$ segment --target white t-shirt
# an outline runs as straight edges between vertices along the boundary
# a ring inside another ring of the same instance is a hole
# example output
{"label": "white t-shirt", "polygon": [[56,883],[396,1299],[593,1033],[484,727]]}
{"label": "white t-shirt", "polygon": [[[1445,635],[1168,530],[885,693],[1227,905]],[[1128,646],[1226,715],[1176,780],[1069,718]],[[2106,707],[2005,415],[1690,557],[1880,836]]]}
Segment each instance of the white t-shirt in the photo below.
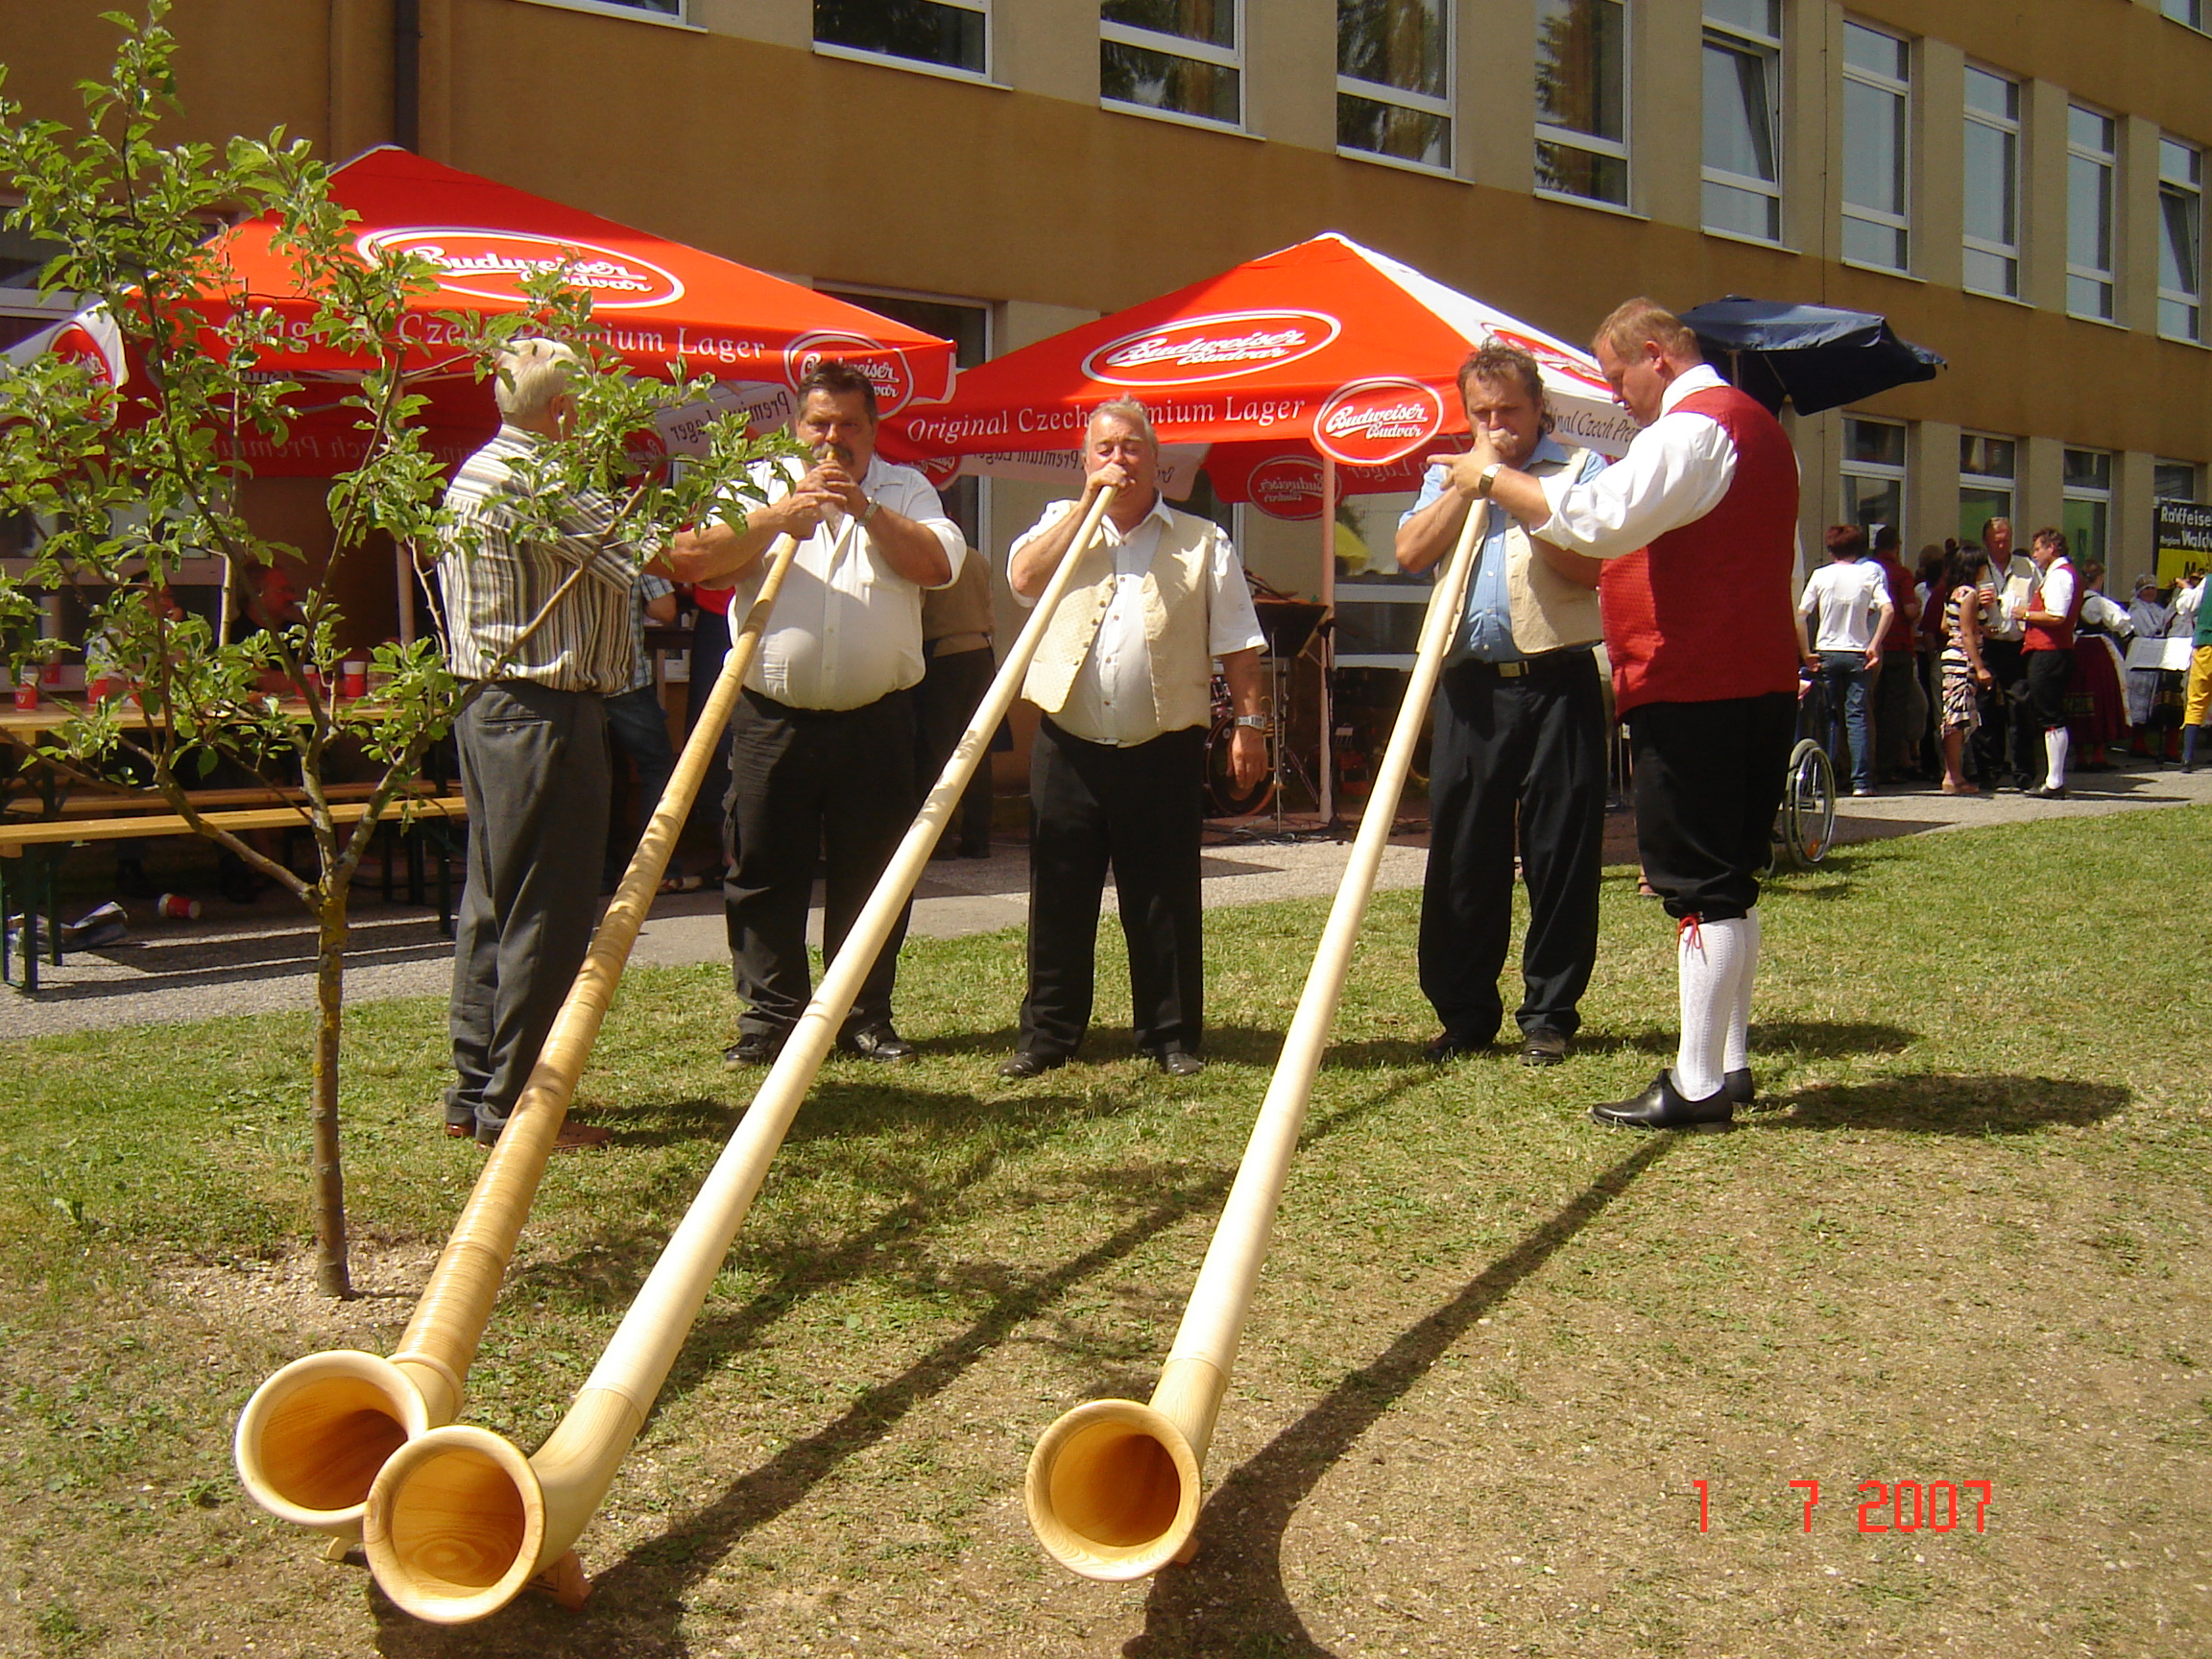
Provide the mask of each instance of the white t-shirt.
{"label": "white t-shirt", "polygon": [[1815,650],[1822,652],[1865,652],[1875,640],[1874,620],[1877,611],[1888,601],[1886,572],[1871,558],[1845,562],[1833,561],[1810,576],[1798,605],[1799,616],[1817,615]]}

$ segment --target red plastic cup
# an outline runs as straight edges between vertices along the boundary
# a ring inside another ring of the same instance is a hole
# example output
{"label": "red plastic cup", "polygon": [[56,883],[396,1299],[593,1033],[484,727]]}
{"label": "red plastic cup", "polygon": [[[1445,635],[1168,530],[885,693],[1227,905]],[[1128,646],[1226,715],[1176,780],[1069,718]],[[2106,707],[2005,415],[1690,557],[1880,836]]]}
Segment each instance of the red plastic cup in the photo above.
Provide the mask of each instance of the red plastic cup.
{"label": "red plastic cup", "polygon": [[39,688],[35,672],[26,670],[24,679],[14,686],[14,707],[21,711],[36,710],[39,701]]}
{"label": "red plastic cup", "polygon": [[57,661],[44,663],[39,672],[39,685],[49,690],[60,687],[63,681],[63,668],[61,663]]}
{"label": "red plastic cup", "polygon": [[110,674],[100,673],[87,684],[87,695],[89,700],[95,702],[105,701],[113,696],[117,688],[116,682]]}
{"label": "red plastic cup", "polygon": [[198,920],[204,911],[201,902],[183,895],[164,893],[157,899],[156,906],[157,916],[169,920]]}
{"label": "red plastic cup", "polygon": [[358,699],[367,693],[367,665],[365,661],[349,661],[343,663],[341,679],[341,695],[348,699]]}

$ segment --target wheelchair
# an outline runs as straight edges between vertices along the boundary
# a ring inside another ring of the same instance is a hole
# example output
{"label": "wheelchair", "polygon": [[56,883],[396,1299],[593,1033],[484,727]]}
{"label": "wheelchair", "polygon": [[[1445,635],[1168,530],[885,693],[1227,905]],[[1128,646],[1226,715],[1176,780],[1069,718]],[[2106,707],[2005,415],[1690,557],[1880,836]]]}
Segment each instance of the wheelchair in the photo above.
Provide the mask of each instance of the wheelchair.
{"label": "wheelchair", "polygon": [[1823,860],[1834,845],[1837,799],[1834,766],[1822,743],[1830,729],[1829,697],[1819,676],[1801,672],[1798,692],[1797,735],[1786,770],[1783,797],[1773,830],[1769,870],[1782,866],[1809,870]]}

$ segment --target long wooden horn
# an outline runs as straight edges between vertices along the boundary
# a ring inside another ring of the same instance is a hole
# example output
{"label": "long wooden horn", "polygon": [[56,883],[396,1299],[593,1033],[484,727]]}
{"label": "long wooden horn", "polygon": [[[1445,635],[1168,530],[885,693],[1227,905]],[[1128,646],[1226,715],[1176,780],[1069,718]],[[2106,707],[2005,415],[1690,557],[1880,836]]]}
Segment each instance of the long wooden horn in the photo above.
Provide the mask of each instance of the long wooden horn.
{"label": "long wooden horn", "polygon": [[1073,1572],[1101,1581],[1136,1579],[1187,1553],[1201,1502],[1203,1467],[1317,1070],[1428,706],[1463,606],[1486,503],[1471,510],[1446,571],[1431,598],[1409,684],[1318,948],[1245,1151],[1151,1403],[1114,1399],[1092,1401],[1060,1417],[1041,1437],[1028,1463],[1023,1496],[1033,1530],[1048,1553]]}
{"label": "long wooden horn", "polygon": [[728,721],[797,548],[792,537],[773,544],[758,595],[733,640],[718,679],[613,899],[508,1122],[487,1161],[393,1357],[345,1350],[311,1355],[284,1366],[259,1386],[239,1419],[234,1441],[234,1463],[247,1492],[273,1515],[347,1539],[357,1537],[373,1477],[397,1448],[459,1413],[466,1378],[565,1116],[634,944]]}
{"label": "long wooden horn", "polygon": [[430,1622],[458,1624],[494,1613],[541,1574],[558,1599],[576,1606],[588,1591],[571,1547],[597,1509],[664,1382],[776,1154],[858,991],[1011,702],[1077,565],[1094,542],[1116,492],[1109,487],[1096,495],[1020,637],[724,1150],[568,1412],[535,1456],[526,1458],[505,1438],[472,1426],[440,1427],[398,1449],[375,1477],[365,1514],[364,1544],[378,1584],[400,1608]]}

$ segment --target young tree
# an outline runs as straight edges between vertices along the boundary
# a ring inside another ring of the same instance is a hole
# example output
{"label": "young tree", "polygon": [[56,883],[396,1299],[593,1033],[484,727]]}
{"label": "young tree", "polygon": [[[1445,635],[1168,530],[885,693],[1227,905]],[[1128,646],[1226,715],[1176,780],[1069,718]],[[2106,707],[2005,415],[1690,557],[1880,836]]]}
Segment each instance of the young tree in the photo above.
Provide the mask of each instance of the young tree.
{"label": "young tree", "polygon": [[[54,645],[36,639],[38,590],[106,588],[91,622],[106,665],[134,695],[87,704],[41,751],[42,761],[76,776],[148,780],[198,831],[302,901],[318,926],[317,1019],[310,1076],[317,1285],[332,1296],[350,1293],[337,1104],[349,884],[380,820],[404,814],[424,756],[485,682],[458,683],[446,669],[443,637],[373,648],[378,690],[358,702],[338,699],[343,619],[333,597],[336,572],[389,538],[423,571],[443,546],[472,553],[471,532],[441,510],[445,469],[425,443],[421,358],[400,325],[409,303],[435,290],[434,268],[417,255],[366,260],[354,250],[348,212],[329,199],[327,166],[281,132],[226,146],[158,142],[162,117],[177,110],[166,0],[149,0],[144,18],[104,13],[123,33],[110,77],[83,84],[84,127],[34,120],[0,95],[0,180],[22,200],[4,223],[61,248],[40,275],[43,290],[72,294],[120,334],[131,368],[120,386],[87,361],[51,354],[0,373],[0,508],[32,514],[44,532],[25,576],[0,579],[0,622],[13,672]],[[720,518],[741,528],[751,465],[790,444],[750,437],[736,419],[714,423],[705,455],[678,468],[631,450],[661,410],[701,403],[710,379],[639,380],[599,345],[589,295],[552,273],[529,283],[530,303],[514,314],[441,314],[446,336],[484,382],[509,341],[528,335],[564,339],[581,355],[574,433],[541,446],[516,535],[559,541],[565,500],[593,491],[615,504],[605,545],[658,548],[679,526]],[[309,336],[359,364],[345,391],[363,458],[332,480],[322,557],[257,533],[241,505],[246,438],[283,443],[305,389],[283,374],[285,353],[304,349],[252,301],[215,234],[224,225],[265,214],[312,314]],[[317,853],[310,878],[205,817],[190,791],[226,761],[298,798]],[[188,561],[220,560],[229,600],[280,559],[312,572],[298,620],[229,638],[228,626],[182,614],[164,598]],[[329,763],[340,750],[358,751],[376,768],[372,795],[358,823],[343,825],[328,801]],[[584,574],[581,563],[538,615],[540,623]]]}

